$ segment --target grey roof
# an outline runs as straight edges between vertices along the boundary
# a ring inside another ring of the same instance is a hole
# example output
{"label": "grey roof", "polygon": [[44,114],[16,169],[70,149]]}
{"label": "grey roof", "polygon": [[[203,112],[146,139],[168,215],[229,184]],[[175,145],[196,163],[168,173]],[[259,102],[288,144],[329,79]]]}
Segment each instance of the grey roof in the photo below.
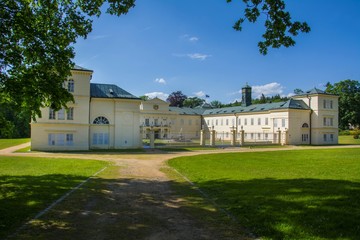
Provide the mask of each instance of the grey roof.
{"label": "grey roof", "polygon": [[90,86],[90,96],[94,98],[113,98],[130,99],[134,99],[138,100],[141,99],[137,97],[117,86],[113,84],[107,84],[91,83]]}
{"label": "grey roof", "polygon": [[283,109],[299,109],[306,110],[311,109],[301,100],[290,99],[290,100],[283,102],[270,103],[262,104],[257,104],[246,106],[239,106],[223,108],[211,109],[206,109],[203,113],[203,115],[208,115],[227,114],[244,113],[255,112],[259,112],[272,110]]}
{"label": "grey roof", "polygon": [[294,97],[299,96],[303,96],[315,94],[324,94],[329,95],[333,95],[335,94],[328,93],[322,90],[316,88],[312,88],[314,89],[309,90],[294,96]]}
{"label": "grey roof", "polygon": [[86,71],[93,72],[93,70],[91,70],[81,67],[77,65],[73,65],[75,66],[71,69],[81,71]]}
{"label": "grey roof", "polygon": [[178,113],[182,115],[202,115],[203,113],[206,109],[200,108],[194,108],[178,107],[169,107],[169,111]]}

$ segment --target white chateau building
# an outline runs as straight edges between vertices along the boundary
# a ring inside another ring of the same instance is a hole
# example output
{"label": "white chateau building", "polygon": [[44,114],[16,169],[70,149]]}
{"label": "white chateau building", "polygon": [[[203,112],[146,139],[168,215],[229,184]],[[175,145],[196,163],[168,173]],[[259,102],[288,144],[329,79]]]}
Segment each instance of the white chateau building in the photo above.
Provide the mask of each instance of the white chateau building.
{"label": "white chateau building", "polygon": [[338,143],[338,96],[329,94],[317,89],[311,90],[300,95],[293,96],[290,100],[282,102],[251,105],[251,87],[247,85],[242,89],[243,93],[242,106],[215,109],[207,104],[197,108],[189,108],[169,107],[169,103],[156,98],[148,101],[144,101],[115,85],[90,83],[93,71],[75,65],[72,75],[65,83],[69,92],[73,93],[75,102],[68,105],[68,109],[62,109],[56,112],[50,108],[42,108],[42,117],[31,123],[31,150],[78,150],[101,149],[142,148],[142,139],[149,137],[150,132],[154,132],[155,138],[166,139],[177,139],[181,138],[192,139],[209,138],[211,132],[217,140],[228,141],[234,139],[241,144],[248,142],[265,142],[287,144],[301,144],[324,145]]}

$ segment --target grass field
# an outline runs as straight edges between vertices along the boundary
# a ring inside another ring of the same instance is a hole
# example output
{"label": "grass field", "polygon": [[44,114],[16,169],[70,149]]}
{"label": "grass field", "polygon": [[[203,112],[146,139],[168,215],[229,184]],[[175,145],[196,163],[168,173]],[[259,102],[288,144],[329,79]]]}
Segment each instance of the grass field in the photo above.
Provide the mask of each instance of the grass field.
{"label": "grass field", "polygon": [[27,221],[43,210],[60,197],[86,179],[107,165],[107,162],[89,160],[67,159],[47,159],[14,157],[0,157],[0,239],[2,239],[14,231]]}
{"label": "grass field", "polygon": [[360,239],[360,149],[331,149],[321,150],[312,150],[239,153],[213,154],[177,158],[169,161],[169,165],[177,169],[199,187],[222,208],[227,210],[237,218],[242,225],[257,235],[265,239]]}
{"label": "grass field", "polygon": [[0,150],[3,149],[14,146],[25,143],[30,141],[30,139],[28,138],[22,138],[20,139],[0,139]]}
{"label": "grass field", "polygon": [[343,136],[339,136],[339,144],[347,144],[356,145],[360,145],[360,139],[354,139],[353,135],[341,135]]}

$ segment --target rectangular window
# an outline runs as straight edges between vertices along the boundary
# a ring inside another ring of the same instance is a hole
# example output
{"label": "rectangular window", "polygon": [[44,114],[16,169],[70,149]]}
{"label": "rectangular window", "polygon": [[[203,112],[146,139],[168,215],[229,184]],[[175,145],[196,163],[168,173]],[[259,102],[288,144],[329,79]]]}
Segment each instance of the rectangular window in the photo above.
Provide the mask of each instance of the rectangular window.
{"label": "rectangular window", "polygon": [[107,133],[94,133],[93,135],[92,144],[95,145],[108,145],[109,143],[109,134]]}
{"label": "rectangular window", "polygon": [[51,108],[49,108],[49,119],[56,119],[55,110]]}
{"label": "rectangular window", "polygon": [[190,118],[188,121],[189,126],[190,125],[192,125],[192,120]]}
{"label": "rectangular window", "polygon": [[73,134],[66,134],[66,145],[70,146],[73,145]]}
{"label": "rectangular window", "polygon": [[261,134],[259,133],[257,135],[259,136],[257,136],[259,140],[261,138]]}
{"label": "rectangular window", "polygon": [[251,134],[251,139],[255,138],[254,137],[254,134],[252,132]]}
{"label": "rectangular window", "polygon": [[323,108],[326,109],[333,109],[333,100],[323,100]]}
{"label": "rectangular window", "polygon": [[331,118],[327,117],[324,117],[323,121],[323,125],[326,126],[333,126],[333,118],[329,117]]}
{"label": "rectangular window", "polygon": [[330,141],[333,142],[334,140],[334,134],[330,134]]}
{"label": "rectangular window", "polygon": [[308,139],[309,135],[307,134],[302,134],[302,142],[308,142]]}
{"label": "rectangular window", "polygon": [[75,108],[71,107],[67,109],[67,120],[73,120],[74,118],[73,113],[74,115],[74,109]]}
{"label": "rectangular window", "polygon": [[65,113],[64,109],[60,109],[57,113],[58,113],[58,120],[64,120],[65,118]]}
{"label": "rectangular window", "polygon": [[56,145],[60,146],[64,146],[65,144],[65,134],[56,134]]}
{"label": "rectangular window", "polygon": [[238,125],[241,125],[241,118],[239,118],[238,121]]}
{"label": "rectangular window", "polygon": [[150,126],[150,122],[148,118],[146,118],[145,121],[145,126]]}
{"label": "rectangular window", "polygon": [[154,119],[154,125],[157,126],[158,126],[158,119]]}
{"label": "rectangular window", "polygon": [[282,127],[285,127],[286,122],[285,119],[282,119]]}
{"label": "rectangular window", "polygon": [[55,145],[55,134],[48,134],[48,145],[53,146]]}
{"label": "rectangular window", "polygon": [[261,118],[258,118],[258,125],[261,125]]}
{"label": "rectangular window", "polygon": [[218,119],[215,120],[215,125],[218,126]]}
{"label": "rectangular window", "polygon": [[278,124],[277,126],[277,119],[274,119],[274,128],[277,128]]}
{"label": "rectangular window", "polygon": [[70,92],[74,92],[74,80],[70,79],[68,82],[68,91]]}
{"label": "rectangular window", "polygon": [[236,125],[235,124],[235,119],[232,119],[232,126]]}
{"label": "rectangular window", "polygon": [[229,124],[229,122],[227,118],[226,120],[226,126],[230,125]]}
{"label": "rectangular window", "polygon": [[254,118],[251,118],[251,125],[254,125]]}
{"label": "rectangular window", "polygon": [[268,133],[265,133],[265,140],[269,139],[268,138]]}
{"label": "rectangular window", "polygon": [[209,120],[207,120],[207,124],[209,127]]}
{"label": "rectangular window", "polygon": [[245,118],[244,121],[244,125],[247,125],[247,118]]}
{"label": "rectangular window", "polygon": [[269,125],[268,122],[268,118],[265,118],[265,125]]}

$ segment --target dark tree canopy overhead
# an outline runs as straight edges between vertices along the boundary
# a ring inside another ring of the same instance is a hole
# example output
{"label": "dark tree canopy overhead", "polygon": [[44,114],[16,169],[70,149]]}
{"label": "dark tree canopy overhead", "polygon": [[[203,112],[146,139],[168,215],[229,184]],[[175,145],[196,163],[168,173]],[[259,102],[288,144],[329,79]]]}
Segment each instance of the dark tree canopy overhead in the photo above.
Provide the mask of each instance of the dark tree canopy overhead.
{"label": "dark tree canopy overhead", "polygon": [[[262,36],[264,40],[259,42],[258,45],[261,54],[266,55],[269,47],[275,48],[279,48],[282,46],[287,47],[294,46],[296,42],[294,41],[293,37],[298,35],[300,31],[301,32],[307,33],[311,30],[306,22],[292,21],[291,16],[289,12],[285,10],[285,4],[284,0],[242,0],[246,6],[244,12],[244,16],[239,19],[234,25],[233,27],[235,30],[242,31],[243,27],[243,24],[246,20],[252,23],[256,22],[261,14],[265,14],[266,18],[264,25],[265,25],[265,32]],[[232,0],[227,0],[227,2],[232,2]]]}
{"label": "dark tree canopy overhead", "polygon": [[0,102],[13,102],[19,107],[23,107],[29,109],[33,112],[33,116],[40,115],[40,107],[49,106],[58,109],[74,99],[63,87],[63,83],[70,74],[70,70],[75,65],[72,61],[75,55],[73,45],[79,36],[85,38],[92,29],[92,16],[100,16],[102,5],[107,4],[107,13],[117,15],[126,13],[134,4],[134,0],[104,0],[81,1],[53,0],[1,0],[0,8]]}

